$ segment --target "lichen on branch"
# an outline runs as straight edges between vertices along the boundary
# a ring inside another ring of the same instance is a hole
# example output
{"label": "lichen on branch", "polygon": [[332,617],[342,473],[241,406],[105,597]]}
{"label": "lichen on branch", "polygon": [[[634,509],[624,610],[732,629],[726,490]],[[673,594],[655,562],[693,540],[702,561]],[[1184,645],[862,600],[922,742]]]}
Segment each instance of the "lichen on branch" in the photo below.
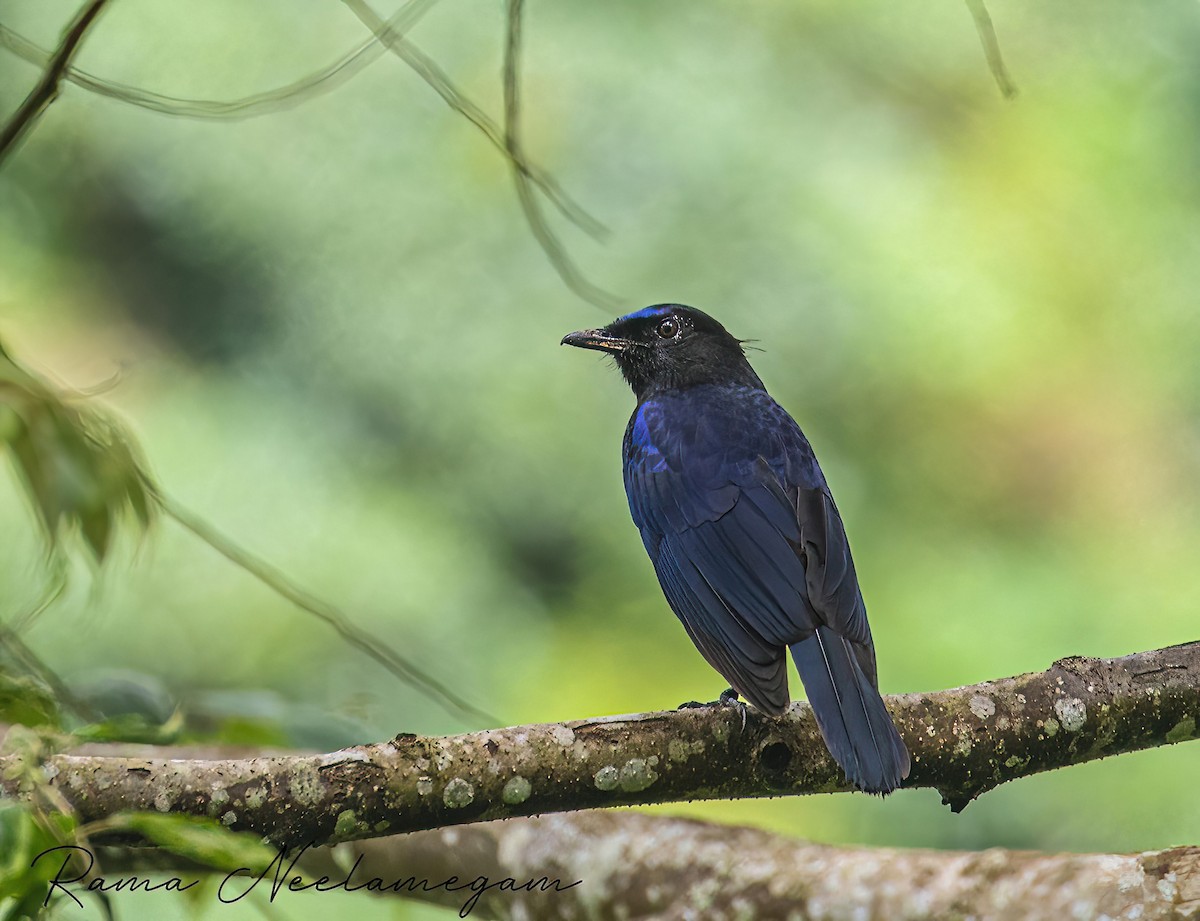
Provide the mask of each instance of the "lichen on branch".
{"label": "lichen on branch", "polygon": [[[850,789],[826,750],[807,704],[797,703],[781,718],[769,718],[723,706],[494,729],[447,737],[399,736],[327,754],[219,760],[179,760],[99,754],[50,755],[41,767],[45,777],[85,823],[130,810],[208,815],[235,830],[253,831],[280,845],[333,843],[500,818],[623,805],[843,791]],[[938,692],[893,696],[886,700],[914,757],[906,787],[936,787],[956,812],[982,793],[1010,780],[1111,755],[1195,739],[1200,718],[1200,642],[1110,659],[1063,658],[1046,671]],[[0,760],[1,793],[23,796],[13,755]]]}

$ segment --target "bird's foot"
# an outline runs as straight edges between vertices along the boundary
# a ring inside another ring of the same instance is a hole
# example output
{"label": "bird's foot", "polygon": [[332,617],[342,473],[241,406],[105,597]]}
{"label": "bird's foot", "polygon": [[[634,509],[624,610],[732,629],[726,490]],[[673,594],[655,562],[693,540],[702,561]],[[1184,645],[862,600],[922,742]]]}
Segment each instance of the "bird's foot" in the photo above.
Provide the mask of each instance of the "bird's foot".
{"label": "bird's foot", "polygon": [[749,710],[749,706],[739,698],[738,692],[732,688],[728,688],[720,694],[717,704],[723,706],[733,707],[738,710],[741,718],[741,731],[744,732],[746,728]]}
{"label": "bird's foot", "polygon": [[700,709],[712,707],[734,707],[739,711],[741,718],[741,730],[745,730],[747,722],[749,708],[747,704],[739,699],[739,693],[734,688],[728,688],[719,695],[717,700],[706,703],[691,701],[680,704],[676,709]]}

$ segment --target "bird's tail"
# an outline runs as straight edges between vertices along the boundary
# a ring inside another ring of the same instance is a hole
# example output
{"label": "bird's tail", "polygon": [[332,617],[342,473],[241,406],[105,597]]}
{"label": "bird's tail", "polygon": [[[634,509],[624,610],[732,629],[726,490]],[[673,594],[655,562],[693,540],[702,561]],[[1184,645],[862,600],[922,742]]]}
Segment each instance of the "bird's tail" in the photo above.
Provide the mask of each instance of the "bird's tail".
{"label": "bird's tail", "polygon": [[862,668],[849,641],[826,626],[820,626],[813,635],[789,647],[827,748],[852,782],[867,793],[888,794],[910,773],[909,754],[884,705],[878,690]]}

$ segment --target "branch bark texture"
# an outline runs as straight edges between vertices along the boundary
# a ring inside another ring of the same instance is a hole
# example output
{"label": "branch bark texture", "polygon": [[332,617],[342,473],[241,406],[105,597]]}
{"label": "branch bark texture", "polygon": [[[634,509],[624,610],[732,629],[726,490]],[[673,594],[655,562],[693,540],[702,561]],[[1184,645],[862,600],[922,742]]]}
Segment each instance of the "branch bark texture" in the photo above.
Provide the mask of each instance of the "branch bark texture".
{"label": "branch bark texture", "polygon": [[[595,921],[712,918],[883,921],[918,918],[1035,919],[1108,918],[1167,919],[1200,918],[1200,848],[1183,848],[1132,855],[1044,854],[997,849],[975,852],[831,847],[770,834],[760,830],[633,813],[585,812],[429,831],[343,845],[338,868],[326,848],[316,852],[307,869],[338,879],[361,857],[353,879],[447,878],[502,880],[556,879],[577,886],[557,891],[486,891],[477,903],[479,916],[501,919],[591,919]],[[419,897],[457,909],[464,903],[463,894],[435,890]]]}
{"label": "branch bark texture", "polygon": [[[294,866],[312,881],[323,879],[353,890],[434,903],[474,917],[517,921],[638,921],[706,918],[829,921],[908,921],[915,918],[1034,919],[1108,918],[1158,921],[1200,918],[1200,848],[1178,848],[1134,854],[1043,854],[995,848],[979,852],[833,847],[746,828],[630,812],[586,811],[580,813],[482,823],[361,841],[304,851]],[[100,856],[106,875],[157,871],[188,875],[204,871],[156,848],[105,848]],[[269,869],[263,890],[276,878]]]}
{"label": "branch bark texture", "polygon": [[[86,822],[131,809],[213,816],[235,830],[252,831],[282,845],[345,841],[501,818],[621,805],[841,791],[849,789],[823,744],[808,706],[798,702],[781,718],[768,718],[723,706],[488,730],[450,737],[398,736],[392,740],[321,755],[218,760],[180,760],[68,754],[50,756],[41,767],[45,776]],[[997,785],[1028,775],[1117,754],[1196,738],[1200,712],[1200,642],[1110,659],[1063,658],[1046,671],[946,691],[890,697],[887,703],[914,758],[907,787],[935,787],[955,811]],[[16,756],[0,757],[0,793],[24,796]]]}

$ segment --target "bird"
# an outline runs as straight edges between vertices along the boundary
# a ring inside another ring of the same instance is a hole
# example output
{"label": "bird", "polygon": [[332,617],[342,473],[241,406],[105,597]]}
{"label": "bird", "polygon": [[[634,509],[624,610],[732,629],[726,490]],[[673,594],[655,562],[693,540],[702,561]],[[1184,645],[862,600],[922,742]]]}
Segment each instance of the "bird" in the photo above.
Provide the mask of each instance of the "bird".
{"label": "bird", "polygon": [[790,651],[826,747],[852,784],[864,791],[886,796],[910,774],[910,755],[879,694],[874,644],[844,525],[809,441],[793,418],[772,398],[745,356],[744,344],[706,312],[680,304],[657,304],[622,316],[605,327],[569,333],[561,344],[609,353],[637,399],[623,438],[623,474],[629,509],[669,605],[703,658],[731,685],[731,691],[768,716],[780,716],[790,704],[786,653]]}

